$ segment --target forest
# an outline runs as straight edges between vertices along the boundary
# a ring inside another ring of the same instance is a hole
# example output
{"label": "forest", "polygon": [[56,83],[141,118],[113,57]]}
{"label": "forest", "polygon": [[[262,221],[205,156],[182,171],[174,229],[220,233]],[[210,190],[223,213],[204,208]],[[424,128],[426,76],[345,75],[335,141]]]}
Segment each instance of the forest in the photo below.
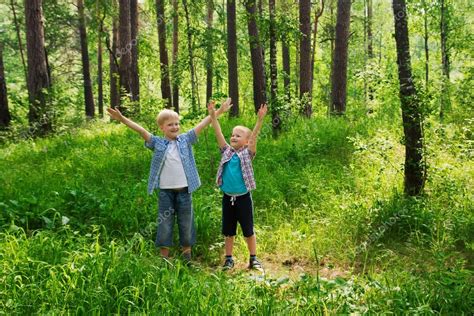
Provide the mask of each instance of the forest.
{"label": "forest", "polygon": [[[467,0],[194,0],[0,0],[0,314],[214,314],[421,314],[470,315],[474,310],[474,2]],[[225,139],[231,143],[234,125],[251,127],[263,120],[258,137],[258,152],[253,160],[256,188],[251,193],[257,252],[265,270],[255,271],[247,268],[248,252],[242,229],[238,228],[234,248],[235,267],[228,272],[221,268],[227,250],[222,233],[222,190],[215,183],[221,160],[221,143],[215,126],[204,127],[192,149],[201,184],[191,196],[196,238],[190,263],[184,259],[178,245],[181,237],[176,226],[169,258],[164,258],[155,244],[160,193],[147,194],[152,155],[136,132],[113,119],[115,109],[153,135],[168,136],[156,117],[165,108],[179,114],[180,134],[194,129],[202,122],[210,123],[208,104],[214,102],[224,110],[227,97],[232,99],[230,110],[219,119]],[[266,103],[269,113],[263,118],[259,108]]]}

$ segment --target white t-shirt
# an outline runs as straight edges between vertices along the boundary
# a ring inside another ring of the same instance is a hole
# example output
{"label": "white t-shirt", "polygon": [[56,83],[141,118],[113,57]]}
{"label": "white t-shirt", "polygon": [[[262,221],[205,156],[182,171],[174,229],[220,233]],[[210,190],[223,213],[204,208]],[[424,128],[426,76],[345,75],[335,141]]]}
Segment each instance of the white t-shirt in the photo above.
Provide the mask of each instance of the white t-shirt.
{"label": "white t-shirt", "polygon": [[159,185],[160,189],[168,189],[183,188],[188,186],[187,180],[177,146],[176,141],[170,141],[161,172],[160,177],[160,183]]}

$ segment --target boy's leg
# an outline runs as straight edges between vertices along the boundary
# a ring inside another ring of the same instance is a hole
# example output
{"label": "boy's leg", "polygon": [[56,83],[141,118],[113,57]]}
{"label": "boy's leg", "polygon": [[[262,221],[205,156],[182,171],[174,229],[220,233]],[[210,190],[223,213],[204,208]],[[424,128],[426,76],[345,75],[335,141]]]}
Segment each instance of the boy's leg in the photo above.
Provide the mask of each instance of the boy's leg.
{"label": "boy's leg", "polygon": [[249,252],[250,256],[255,256],[256,254],[256,237],[254,233],[253,235],[249,237],[245,237],[245,238]]}
{"label": "boy's leg", "polygon": [[224,194],[222,201],[222,233],[225,237],[225,248],[226,256],[232,256],[233,247],[236,233],[237,225],[237,219],[235,209],[235,205],[231,205],[230,196]]}
{"label": "boy's leg", "polygon": [[160,252],[163,257],[169,257],[169,249],[172,245],[173,227],[174,223],[175,211],[173,206],[174,202],[173,203],[174,198],[173,193],[167,190],[160,190],[159,194],[158,207],[158,218],[157,220],[158,224],[158,228],[156,238],[155,245],[160,248]]}
{"label": "boy's leg", "polygon": [[226,257],[231,256],[232,256],[234,243],[235,239],[235,236],[225,236],[225,251]]}
{"label": "boy's leg", "polygon": [[242,229],[244,237],[245,237],[250,256],[249,261],[249,269],[257,269],[263,271],[263,267],[259,260],[257,259],[256,254],[256,237],[254,232],[253,217],[253,203],[252,198],[250,193],[246,195],[241,197],[236,204],[238,208],[238,219]]}
{"label": "boy's leg", "polygon": [[195,242],[196,238],[196,234],[194,221],[194,217],[192,205],[192,195],[186,191],[184,192],[180,192],[176,194],[176,202],[175,206],[177,211],[178,224],[180,241],[184,258],[189,259],[191,258],[191,249]]}

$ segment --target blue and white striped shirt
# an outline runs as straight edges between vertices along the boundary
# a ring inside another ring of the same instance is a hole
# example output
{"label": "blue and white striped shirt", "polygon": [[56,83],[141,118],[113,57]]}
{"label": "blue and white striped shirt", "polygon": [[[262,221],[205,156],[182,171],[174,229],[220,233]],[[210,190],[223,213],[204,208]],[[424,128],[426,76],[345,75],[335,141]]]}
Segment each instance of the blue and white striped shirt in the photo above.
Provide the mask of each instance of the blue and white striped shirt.
{"label": "blue and white striped shirt", "polygon": [[[176,142],[179,153],[188,184],[188,193],[194,192],[201,184],[194,157],[192,150],[192,145],[197,142],[197,136],[193,128],[188,132],[180,135],[177,137]],[[152,194],[155,189],[159,188],[161,170],[167,153],[169,141],[164,138],[152,135],[149,142],[145,142],[145,146],[154,152],[153,155],[150,167],[150,173],[148,183],[148,193]]]}

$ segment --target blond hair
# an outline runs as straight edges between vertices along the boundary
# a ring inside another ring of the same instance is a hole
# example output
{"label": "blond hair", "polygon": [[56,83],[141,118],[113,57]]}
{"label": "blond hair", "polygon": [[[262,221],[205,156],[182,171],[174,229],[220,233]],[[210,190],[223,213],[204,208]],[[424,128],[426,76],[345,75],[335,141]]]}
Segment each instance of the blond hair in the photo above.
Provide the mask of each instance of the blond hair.
{"label": "blond hair", "polygon": [[252,133],[252,130],[247,127],[239,125],[238,125],[234,127],[233,130],[235,129],[239,129],[243,131],[246,135],[247,138],[251,138],[250,137]]}
{"label": "blond hair", "polygon": [[171,119],[178,119],[179,121],[179,116],[175,111],[168,109],[163,109],[162,112],[161,110],[157,116],[156,121],[159,126],[162,126],[165,122],[166,120]]}

